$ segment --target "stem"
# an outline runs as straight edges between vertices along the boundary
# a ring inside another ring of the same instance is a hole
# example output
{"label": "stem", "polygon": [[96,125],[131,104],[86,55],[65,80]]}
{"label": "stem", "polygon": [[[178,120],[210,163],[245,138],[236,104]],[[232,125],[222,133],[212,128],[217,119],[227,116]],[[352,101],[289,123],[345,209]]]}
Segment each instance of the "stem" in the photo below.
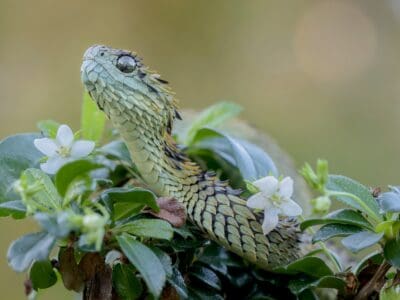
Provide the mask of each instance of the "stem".
{"label": "stem", "polygon": [[326,192],[327,197],[328,196],[345,196],[354,199],[364,210],[367,214],[369,216],[377,223],[379,223],[382,221],[381,220],[377,214],[363,201],[357,196],[353,194],[345,192],[332,191],[328,190]]}
{"label": "stem", "polygon": [[[341,267],[335,258],[326,246],[324,242],[321,241],[316,243],[320,246],[323,251],[325,255],[331,262],[335,268],[337,272],[341,272]],[[311,235],[314,235],[316,232],[310,227],[306,229]],[[304,217],[302,216],[300,216],[298,217],[301,222],[305,221]]]}
{"label": "stem", "polygon": [[385,282],[385,276],[387,272],[391,267],[390,263],[385,262],[381,264],[376,272],[369,282],[365,285],[363,287],[359,292],[354,299],[355,300],[359,300],[368,299],[368,296],[375,291],[379,292],[380,290],[383,286]]}

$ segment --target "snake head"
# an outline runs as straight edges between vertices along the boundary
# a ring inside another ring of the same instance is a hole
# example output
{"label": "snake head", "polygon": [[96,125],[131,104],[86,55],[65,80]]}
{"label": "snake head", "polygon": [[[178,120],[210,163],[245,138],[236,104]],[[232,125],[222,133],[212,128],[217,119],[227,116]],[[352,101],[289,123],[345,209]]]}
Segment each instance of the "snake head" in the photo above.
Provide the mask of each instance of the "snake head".
{"label": "snake head", "polygon": [[105,112],[111,120],[125,118],[137,124],[148,126],[160,132],[165,130],[170,131],[173,119],[178,115],[176,111],[176,102],[171,91],[164,80],[160,79],[159,75],[151,71],[143,65],[140,58],[134,53],[125,50],[115,49],[101,45],[94,45],[86,50],[81,68],[81,78],[84,85],[93,99],[97,104],[99,108]]}

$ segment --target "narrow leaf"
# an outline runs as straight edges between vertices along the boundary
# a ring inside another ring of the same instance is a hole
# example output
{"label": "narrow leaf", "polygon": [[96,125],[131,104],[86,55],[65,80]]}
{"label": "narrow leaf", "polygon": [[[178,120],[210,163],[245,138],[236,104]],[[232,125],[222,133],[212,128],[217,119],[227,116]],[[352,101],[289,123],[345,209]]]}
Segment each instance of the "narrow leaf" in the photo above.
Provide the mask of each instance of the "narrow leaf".
{"label": "narrow leaf", "polygon": [[70,184],[78,177],[88,173],[90,171],[104,167],[103,165],[95,163],[91,161],[87,160],[77,160],[66,164],[59,169],[55,176],[55,184],[57,189],[61,196],[65,196],[68,190]]}
{"label": "narrow leaf", "polygon": [[384,251],[384,256],[391,264],[392,265],[397,268],[400,268],[400,250],[399,252],[400,246],[400,241],[398,240],[390,240],[385,244]]}
{"label": "narrow leaf", "polygon": [[141,243],[137,241],[131,236],[124,234],[120,236],[117,236],[117,240],[122,250],[131,263],[134,265],[141,274],[150,292],[154,297],[158,298],[161,293],[166,280],[166,275],[163,266],[157,256],[147,247]]}
{"label": "narrow leaf", "polygon": [[353,194],[360,198],[365,205],[368,209],[359,204],[356,200],[351,197],[345,195],[343,196],[341,195],[335,196],[338,200],[369,215],[373,214],[372,218],[373,217],[380,219],[383,217],[379,213],[379,206],[377,202],[372,195],[368,188],[356,181],[350,178],[344,176],[338,175],[329,175],[327,186],[328,189],[333,191],[342,192]]}
{"label": "narrow leaf", "polygon": [[91,98],[89,94],[85,92],[83,97],[82,112],[81,122],[82,136],[85,139],[92,140],[98,142],[101,138],[104,130],[105,122],[106,118],[104,113],[99,110],[95,102]]}
{"label": "narrow leaf", "polygon": [[236,116],[241,112],[242,108],[238,105],[234,103],[226,102],[220,102],[213,105],[201,112],[197,118],[193,121],[187,131],[187,135],[185,141],[185,145],[191,145],[196,134],[201,128],[206,127],[215,128],[222,124],[227,120]]}
{"label": "narrow leaf", "polygon": [[334,237],[341,237],[350,235],[362,231],[363,229],[357,226],[352,225],[336,224],[329,224],[321,227],[315,234],[312,239],[313,243],[315,243],[321,241],[325,241]]}
{"label": "narrow leaf", "polygon": [[342,209],[333,212],[329,214],[322,218],[309,219],[301,223],[300,227],[302,231],[311,226],[325,224],[335,223],[353,225],[362,227],[366,229],[372,230],[372,226],[369,221],[364,218],[361,213],[351,209]]}
{"label": "narrow leaf", "polygon": [[44,121],[39,121],[37,124],[37,126],[44,136],[51,138],[56,138],[57,132],[61,124],[53,120],[42,120]]}
{"label": "narrow leaf", "polygon": [[0,197],[0,203],[5,201],[20,200],[19,196],[13,191],[13,184],[19,179],[22,172],[29,168],[36,167],[40,159],[44,155],[35,148],[33,143],[34,139],[41,136],[37,134],[20,134],[18,135],[10,136],[0,142]]}
{"label": "narrow leaf", "polygon": [[0,204],[0,217],[9,216],[10,216],[15,219],[21,219],[25,217],[26,213],[26,207],[21,200],[13,200],[13,201],[9,201],[1,203]]}
{"label": "narrow leaf", "polygon": [[139,298],[143,292],[143,288],[141,282],[136,276],[132,267],[128,265],[121,264],[117,264],[113,269],[112,277],[113,285],[121,299],[128,300],[134,300]]}
{"label": "narrow leaf", "polygon": [[53,247],[55,242],[55,238],[51,235],[45,232],[38,233],[28,234],[13,242],[11,244],[8,250],[7,257],[9,264],[14,270],[18,272],[22,272],[29,268],[31,264],[35,261],[46,260],[50,252]]}
{"label": "narrow leaf", "polygon": [[167,222],[163,220],[151,219],[138,219],[140,220],[135,220],[115,227],[114,231],[127,233],[138,236],[149,238],[162,239],[171,240],[174,232],[172,226]]}
{"label": "narrow leaf", "polygon": [[373,232],[369,231],[361,231],[363,232],[356,233],[347,237],[343,239],[342,240],[342,244],[348,249],[353,252],[357,252],[361,250],[371,246],[377,243],[382,238],[383,234],[377,234]]}

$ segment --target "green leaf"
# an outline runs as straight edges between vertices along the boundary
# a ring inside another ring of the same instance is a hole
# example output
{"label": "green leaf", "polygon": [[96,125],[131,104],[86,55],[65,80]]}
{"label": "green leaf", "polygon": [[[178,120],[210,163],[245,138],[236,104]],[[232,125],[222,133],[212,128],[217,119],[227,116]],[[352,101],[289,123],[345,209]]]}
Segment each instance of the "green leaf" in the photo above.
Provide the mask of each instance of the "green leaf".
{"label": "green leaf", "polygon": [[88,173],[89,172],[96,169],[102,168],[105,166],[93,162],[88,160],[78,160],[71,162],[64,165],[59,169],[55,176],[55,184],[60,195],[64,197],[66,194],[71,183],[78,177]]}
{"label": "green leaf", "polygon": [[104,112],[100,111],[96,104],[91,98],[89,94],[86,91],[83,96],[81,123],[82,137],[85,139],[92,140],[98,142],[101,138],[104,130],[106,118]]}
{"label": "green leaf", "polygon": [[387,280],[385,284],[380,291],[379,295],[379,299],[382,300],[396,300],[400,299],[400,290],[399,285],[400,284],[392,282],[395,280]]}
{"label": "green leaf", "polygon": [[198,131],[204,127],[208,127],[215,128],[222,124],[227,120],[236,116],[241,112],[242,108],[238,105],[234,103],[226,102],[220,102],[213,105],[201,112],[197,118],[193,121],[187,131],[186,138],[184,144],[190,146],[193,142],[196,135]]}
{"label": "green leaf", "polygon": [[41,131],[44,136],[51,138],[56,138],[57,132],[61,124],[53,120],[42,120],[37,123],[37,126]]}
{"label": "green leaf", "polygon": [[140,281],[136,276],[132,267],[128,265],[122,264],[118,264],[114,266],[112,276],[113,285],[118,294],[121,299],[132,300],[138,299],[141,295],[143,293],[143,289],[142,285]]}
{"label": "green leaf", "polygon": [[157,212],[160,210],[157,204],[156,198],[155,194],[148,190],[139,188],[128,189],[120,188],[113,188],[105,191],[101,196],[103,201],[111,208],[112,212],[112,217],[114,221],[129,217],[138,213],[146,206],[149,206],[153,210]]}
{"label": "green leaf", "polygon": [[141,219],[137,220],[134,220],[115,227],[113,230],[115,232],[119,232],[119,233],[123,232],[138,236],[149,238],[162,239],[171,240],[173,236],[173,229],[171,225],[167,222],[163,220],[155,219]]}
{"label": "green leaf", "polygon": [[34,216],[35,219],[40,225],[44,230],[56,237],[61,238],[66,237],[71,231],[75,229],[79,229],[76,224],[72,224],[70,220],[70,214],[66,211],[62,211],[57,214],[37,213]]}
{"label": "green leaf", "polygon": [[35,148],[33,143],[34,139],[41,137],[37,134],[20,134],[18,135],[10,136],[0,142],[0,203],[6,201],[19,200],[19,196],[14,191],[12,187],[15,181],[19,179],[22,172],[26,169],[37,166],[40,159],[43,155]]}
{"label": "green leaf", "polygon": [[194,147],[202,149],[211,149],[231,164],[239,169],[244,179],[249,181],[253,181],[262,177],[264,177],[270,174],[278,175],[277,169],[272,159],[261,148],[246,141],[231,137],[230,136],[209,128],[203,128],[197,132],[194,142]]}
{"label": "green leaf", "polygon": [[306,274],[310,276],[319,278],[325,276],[329,276],[333,275],[333,272],[323,260],[317,257],[308,256],[299,259],[285,266],[279,267],[273,270],[276,272],[291,274],[302,273]]}
{"label": "green leaf", "polygon": [[170,279],[173,274],[171,257],[166,253],[160,249],[156,247],[151,247],[151,249],[157,256],[162,264],[164,268],[165,274],[166,272],[167,279]]}
{"label": "green leaf", "polygon": [[361,231],[361,232],[351,235],[343,239],[342,240],[342,244],[348,249],[353,252],[357,252],[361,250],[369,247],[379,242],[383,235],[383,233],[379,234],[369,231]]}
{"label": "green leaf", "polygon": [[391,265],[397,268],[400,268],[400,240],[391,240],[387,242],[384,247],[384,255],[385,259],[389,261]]}
{"label": "green leaf", "polygon": [[314,243],[322,241],[325,241],[334,237],[341,237],[348,236],[352,234],[357,233],[363,230],[363,229],[357,226],[340,224],[336,224],[332,224],[324,225],[317,231],[313,237],[312,242]]}
{"label": "green leaf", "polygon": [[37,261],[35,262],[30,270],[30,274],[29,276],[31,280],[33,287],[35,290],[48,288],[54,285],[57,281],[57,276],[50,261],[48,260],[44,260],[42,261]]}
{"label": "green leaf", "polygon": [[346,195],[334,195],[338,200],[352,207],[365,213],[369,216],[382,220],[382,217],[379,212],[380,211],[379,206],[377,202],[372,195],[368,188],[356,181],[350,178],[344,176],[338,175],[329,175],[328,183],[327,184],[327,188],[332,191],[348,193],[352,194],[358,197],[364,203],[365,207],[357,202],[355,199]]}
{"label": "green leaf", "polygon": [[1,203],[0,204],[0,217],[9,216],[10,216],[15,219],[21,219],[25,217],[26,213],[26,208],[22,201],[18,200],[12,200],[14,201],[9,201]]}
{"label": "green leaf", "polygon": [[374,251],[366,256],[360,260],[358,264],[354,267],[353,272],[356,275],[358,275],[364,268],[370,264],[370,263],[379,265],[383,262],[384,258],[382,252],[378,251]]}
{"label": "green leaf", "polygon": [[109,143],[98,149],[99,152],[105,155],[108,155],[112,157],[116,158],[129,164],[133,163],[128,149],[126,145],[123,141],[117,140]]}
{"label": "green leaf", "polygon": [[311,278],[303,278],[291,280],[288,286],[291,291],[296,295],[297,295],[310,288],[329,288],[336,289],[340,291],[343,291],[346,285],[345,281],[339,278],[332,276],[325,276],[319,279]]}
{"label": "green leaf", "polygon": [[27,208],[27,214],[38,211],[47,212],[54,211],[60,209],[62,205],[62,199],[59,195],[52,181],[49,176],[42,171],[38,169],[26,169],[22,174],[19,183],[19,188],[21,197],[23,202]]}
{"label": "green leaf", "polygon": [[163,266],[157,256],[147,247],[140,242],[136,241],[134,237],[124,234],[116,237],[120,247],[126,256],[129,260],[136,268],[140,273],[145,281],[149,291],[155,298],[159,297],[161,293],[166,280],[166,275]]}
{"label": "green leaf", "polygon": [[11,268],[18,272],[22,272],[29,268],[33,261],[37,261],[46,260],[49,254],[55,243],[55,239],[52,235],[45,232],[40,232],[38,233],[28,234],[11,243],[11,244],[8,250],[7,257],[9,264]]}
{"label": "green leaf", "polygon": [[329,214],[322,218],[310,219],[305,221],[301,223],[300,227],[303,231],[307,228],[311,226],[325,224],[335,223],[351,225],[362,227],[366,229],[373,230],[372,226],[369,221],[364,218],[361,213],[350,209],[342,209],[333,212]]}
{"label": "green leaf", "polygon": [[172,285],[182,300],[188,298],[188,293],[184,279],[179,270],[175,267],[172,270],[172,274],[170,278],[168,278],[168,282]]}
{"label": "green leaf", "polygon": [[219,277],[211,270],[205,267],[201,266],[196,266],[190,269],[190,275],[196,278],[210,287],[218,291],[222,290],[221,289],[221,283]]}

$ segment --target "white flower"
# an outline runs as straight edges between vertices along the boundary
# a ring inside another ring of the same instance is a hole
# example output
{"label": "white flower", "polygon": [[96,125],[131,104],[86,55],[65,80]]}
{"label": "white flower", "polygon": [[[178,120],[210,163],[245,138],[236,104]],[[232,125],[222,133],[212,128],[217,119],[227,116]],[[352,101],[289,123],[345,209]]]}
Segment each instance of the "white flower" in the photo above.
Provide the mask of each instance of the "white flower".
{"label": "white flower", "polygon": [[247,206],[254,209],[264,210],[264,220],[262,225],[263,233],[267,234],[277,226],[279,220],[279,216],[297,216],[302,214],[302,208],[295,202],[291,199],[293,192],[293,181],[290,177],[286,177],[280,181],[273,176],[268,176],[258,180],[253,183],[260,191],[260,192],[253,195],[247,200]]}
{"label": "white flower", "polygon": [[70,127],[66,125],[61,125],[58,129],[56,139],[44,138],[35,139],[34,144],[37,149],[48,157],[48,160],[40,165],[40,167],[45,173],[54,174],[65,164],[74,160],[87,156],[93,151],[95,144],[93,141],[81,140],[74,141],[74,136]]}

